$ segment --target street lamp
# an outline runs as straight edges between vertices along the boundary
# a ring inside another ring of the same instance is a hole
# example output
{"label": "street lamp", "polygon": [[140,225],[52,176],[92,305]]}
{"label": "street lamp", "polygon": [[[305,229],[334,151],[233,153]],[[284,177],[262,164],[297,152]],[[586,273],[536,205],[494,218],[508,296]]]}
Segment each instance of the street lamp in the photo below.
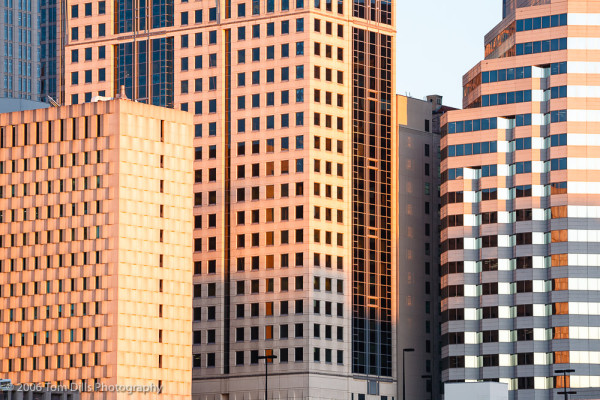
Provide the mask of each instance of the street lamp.
{"label": "street lamp", "polygon": [[562,369],[553,371],[557,374],[563,374],[563,381],[564,391],[562,392],[558,392],[558,394],[564,394],[564,400],[568,400],[568,395],[571,394],[575,394],[578,392],[574,391],[568,391],[567,388],[566,378],[567,374],[569,374],[575,372],[575,370],[573,369]]}
{"label": "street lamp", "polygon": [[406,392],[405,377],[405,354],[408,352],[414,352],[414,348],[405,348],[403,349],[402,360],[402,374],[403,380],[402,378],[403,392],[403,400],[406,400],[406,395],[405,390]]}
{"label": "street lamp", "polygon": [[268,396],[267,397],[268,391],[268,364],[269,362],[273,362],[273,360],[277,358],[277,356],[272,354],[268,355],[267,356],[266,352],[264,356],[259,356],[258,359],[260,360],[264,359],[265,361],[265,400],[267,400]]}

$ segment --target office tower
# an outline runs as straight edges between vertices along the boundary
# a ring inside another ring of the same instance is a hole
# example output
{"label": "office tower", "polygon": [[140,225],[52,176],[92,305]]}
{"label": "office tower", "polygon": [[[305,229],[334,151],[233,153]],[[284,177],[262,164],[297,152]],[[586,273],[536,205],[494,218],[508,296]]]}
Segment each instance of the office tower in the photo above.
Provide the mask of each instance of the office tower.
{"label": "office tower", "polygon": [[[363,397],[369,393],[395,397],[394,321],[395,277],[392,238],[394,156],[394,31],[392,3],[386,0],[371,3],[293,0],[198,2],[157,0],[153,3],[119,1],[106,3],[102,11],[92,2],[89,18],[80,11],[91,3],[73,2],[68,23],[70,39],[65,48],[66,76],[65,101],[82,103],[97,95],[115,95],[123,85],[129,98],[195,113],[195,269],[193,390],[197,398],[264,396],[264,362],[257,357],[274,354],[268,396],[329,398]],[[79,7],[78,17],[74,19],[72,7]]]}
{"label": "office tower", "polygon": [[[57,0],[37,0],[39,4],[39,68],[38,75],[40,82],[39,92],[42,100],[50,103],[59,104],[64,104],[64,99],[62,93],[64,86],[64,48],[63,44],[67,38],[66,36],[66,21],[62,16],[66,14],[66,2],[61,2]],[[98,4],[103,3],[100,0]]]}
{"label": "office tower", "polygon": [[[398,132],[398,257],[398,326],[397,330],[398,398],[402,399],[403,381],[407,399],[438,399],[440,395],[440,350],[439,277],[439,197],[440,133],[433,130],[433,111],[441,107],[426,101],[398,95],[396,99]],[[405,353],[404,349],[415,349]],[[403,373],[403,358],[405,365]]]}
{"label": "office tower", "polygon": [[39,71],[40,67],[38,37],[39,33],[39,0],[5,0],[0,5],[0,12],[3,24],[0,33],[0,42],[2,46],[2,52],[0,52],[0,81],[2,86],[0,90],[0,97],[19,98],[34,100],[39,100],[40,96]]}
{"label": "office tower", "polygon": [[[81,394],[83,400],[130,398],[127,387],[147,387],[156,396],[157,387],[162,387],[162,397],[173,399],[190,399],[191,382],[192,222],[193,151],[192,146],[192,117],[186,113],[122,100],[0,114],[0,344],[0,375],[14,384],[43,384],[88,390],[102,384],[109,388]],[[133,398],[148,399],[150,394],[139,393],[134,390]],[[121,389],[109,389],[114,385],[125,386]]]}
{"label": "office tower", "polygon": [[[600,385],[600,366],[598,360],[598,254],[600,250],[597,237],[598,184],[597,159],[600,153],[596,132],[598,128],[596,43],[600,35],[593,22],[600,11],[600,3],[593,1],[545,1],[515,2],[514,9],[486,36],[485,58],[464,76],[463,110],[449,112],[442,117],[442,291],[444,382],[493,380],[508,383],[511,399],[552,399],[568,385],[582,398],[596,398]],[[574,370],[566,380],[555,371],[564,369]]]}

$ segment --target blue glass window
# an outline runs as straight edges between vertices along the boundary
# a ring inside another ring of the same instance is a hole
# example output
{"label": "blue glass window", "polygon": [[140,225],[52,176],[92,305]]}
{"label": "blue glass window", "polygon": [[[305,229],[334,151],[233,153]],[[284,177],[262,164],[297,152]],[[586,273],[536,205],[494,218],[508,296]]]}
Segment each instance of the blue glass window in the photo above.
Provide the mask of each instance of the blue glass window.
{"label": "blue glass window", "polygon": [[550,135],[551,140],[550,140],[552,148],[553,147],[558,146],[562,146],[567,145],[567,135],[565,134],[559,134],[555,135]]}

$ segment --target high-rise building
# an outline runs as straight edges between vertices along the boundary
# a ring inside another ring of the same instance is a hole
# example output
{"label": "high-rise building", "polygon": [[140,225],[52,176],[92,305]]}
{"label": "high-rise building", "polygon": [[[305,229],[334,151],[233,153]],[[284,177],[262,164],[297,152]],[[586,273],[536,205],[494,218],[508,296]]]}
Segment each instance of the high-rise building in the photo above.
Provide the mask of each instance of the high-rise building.
{"label": "high-rise building", "polygon": [[39,0],[5,0],[0,3],[0,14],[3,22],[0,31],[0,44],[2,48],[0,55],[0,97],[40,100],[40,72],[39,19]]}
{"label": "high-rise building", "polygon": [[[505,1],[505,17],[485,38],[485,58],[464,76],[463,110],[447,112],[442,118],[442,252],[443,378],[445,382],[499,381],[509,384],[510,399],[552,399],[568,385],[582,398],[597,398],[600,386],[599,339],[599,252],[597,223],[598,205],[598,160],[600,153],[597,131],[600,122],[597,47],[600,36],[595,21],[600,14],[600,2],[575,0]],[[574,369],[566,380],[555,370]]]}
{"label": "high-rise building", "polygon": [[47,384],[54,388],[81,389],[83,400],[130,398],[145,399],[162,388],[161,398],[186,400],[191,398],[192,300],[192,195],[193,179],[192,118],[188,113],[121,100],[0,114],[0,377],[27,388]]}
{"label": "high-rise building", "polygon": [[[396,100],[398,132],[398,235],[398,322],[397,332],[398,376],[398,398],[402,399],[402,386],[404,386],[407,399],[440,399],[440,326],[439,293],[439,198],[440,132],[434,130],[433,113],[438,107],[427,101],[398,95]],[[405,353],[404,349],[414,349]]]}
{"label": "high-rise building", "polygon": [[[367,3],[338,0],[269,0],[202,2],[158,0],[107,2],[104,8],[80,0],[69,4],[69,39],[65,47],[65,102],[85,102],[97,95],[115,95],[123,85],[129,98],[195,113],[195,246],[194,353],[193,362],[194,392],[198,399],[264,397],[264,365],[258,356],[277,355],[271,367],[270,396],[325,398],[364,398],[368,393],[389,398],[396,396],[394,340],[395,291],[394,200],[394,11],[390,0]],[[90,17],[81,11],[90,4]],[[72,7],[80,8],[75,18]]]}
{"label": "high-rise building", "polygon": [[[37,0],[39,4],[39,69],[38,73],[39,81],[39,93],[42,100],[57,104],[64,104],[63,92],[64,84],[64,69],[65,57],[63,44],[68,38],[66,35],[66,21],[62,16],[66,14],[66,2],[61,2],[57,0]],[[99,9],[104,1],[97,1]]]}

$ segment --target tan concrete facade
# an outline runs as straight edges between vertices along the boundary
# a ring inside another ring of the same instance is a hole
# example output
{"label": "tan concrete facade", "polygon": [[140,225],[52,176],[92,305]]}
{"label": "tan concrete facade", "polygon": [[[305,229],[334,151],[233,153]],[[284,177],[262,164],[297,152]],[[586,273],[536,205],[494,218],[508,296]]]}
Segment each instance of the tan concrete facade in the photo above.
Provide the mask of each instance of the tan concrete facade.
{"label": "tan concrete facade", "polygon": [[[122,100],[110,101],[0,115],[1,198],[0,301],[0,374],[15,384],[43,383],[81,388],[105,385],[110,387],[82,395],[82,399],[150,399],[154,398],[189,399],[191,379],[192,221],[192,116],[186,113]],[[153,386],[154,393],[129,395],[125,386],[117,392],[111,385],[136,386]],[[155,393],[162,385],[162,394]]]}
{"label": "tan concrete facade", "polygon": [[[397,95],[398,146],[398,270],[398,326],[397,331],[398,353],[398,399],[402,398],[402,381],[404,376],[407,399],[438,399],[440,395],[439,377],[440,348],[439,323],[439,292],[437,288],[439,273],[439,179],[440,153],[439,149],[440,133],[433,131],[433,104],[428,101]],[[402,350],[406,348],[413,348],[415,352],[407,352],[404,357],[405,370],[403,375]]]}
{"label": "tan concrete facade", "polygon": [[[65,102],[81,102],[100,94],[114,96],[125,83],[128,96],[144,102],[146,97],[195,114],[194,254],[193,393],[196,400],[263,398],[264,394],[264,364],[256,357],[271,353],[278,356],[271,368],[269,398],[344,399],[368,394],[367,381],[380,381],[379,395],[396,396],[395,372],[395,279],[392,219],[395,215],[393,167],[395,147],[394,13],[391,2],[378,2],[365,14],[355,16],[352,2],[311,0],[190,2],[164,1],[173,10],[164,26],[146,29],[155,20],[142,18],[130,26],[121,17],[125,1],[107,2],[104,15],[92,6],[92,16],[69,17],[69,27],[79,29],[79,40],[69,40],[66,49]],[[122,63],[121,51],[140,48],[140,42],[162,40],[172,47],[172,60],[164,64]],[[370,203],[386,209],[381,218],[353,215],[353,211]],[[136,78],[145,75],[167,80],[170,84],[145,91],[144,83]],[[370,136],[355,145],[353,131]],[[360,332],[352,333],[354,318],[361,318]],[[353,101],[353,88],[357,86],[364,99]],[[379,247],[374,252],[354,249],[371,245]],[[367,333],[367,320],[373,318],[374,331]],[[99,24],[105,25],[106,37],[99,37]],[[146,11],[135,1],[136,15]],[[362,310],[354,309],[353,291]],[[88,62],[81,58],[88,50],[92,56]],[[90,25],[91,38],[81,36]],[[368,177],[378,181],[369,186],[365,183]],[[391,333],[380,335],[381,326]],[[86,2],[76,1],[80,11]],[[353,339],[364,342],[353,347]]]}

